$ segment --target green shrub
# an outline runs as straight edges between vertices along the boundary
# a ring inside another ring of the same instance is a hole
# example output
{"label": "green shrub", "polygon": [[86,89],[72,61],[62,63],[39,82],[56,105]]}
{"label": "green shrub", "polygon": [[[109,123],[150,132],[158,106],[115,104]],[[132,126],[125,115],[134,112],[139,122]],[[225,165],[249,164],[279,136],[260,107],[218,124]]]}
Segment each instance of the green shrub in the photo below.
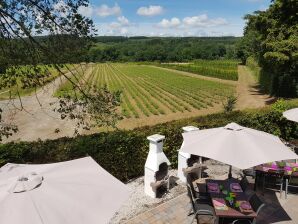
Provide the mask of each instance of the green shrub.
{"label": "green shrub", "polygon": [[[183,126],[192,125],[199,127],[201,129],[217,127],[225,125],[231,122],[235,122],[241,125],[265,131],[279,136],[287,140],[298,138],[297,124],[282,117],[281,113],[270,108],[245,111],[244,112],[236,111],[228,113],[220,113],[188,119],[170,122],[149,127],[138,128],[133,130],[125,131],[104,132],[86,136],[80,136],[73,138],[63,138],[52,140],[29,142],[9,143],[0,145],[0,167],[8,162],[19,163],[50,163],[74,159],[90,155],[104,168],[120,180],[125,181],[143,175],[144,171],[144,166],[147,156],[149,148],[149,144],[146,138],[147,136],[158,133],[166,136],[164,147],[164,151],[171,162],[173,167],[177,167],[177,155],[183,139],[181,134]],[[298,104],[291,104],[292,107]]]}

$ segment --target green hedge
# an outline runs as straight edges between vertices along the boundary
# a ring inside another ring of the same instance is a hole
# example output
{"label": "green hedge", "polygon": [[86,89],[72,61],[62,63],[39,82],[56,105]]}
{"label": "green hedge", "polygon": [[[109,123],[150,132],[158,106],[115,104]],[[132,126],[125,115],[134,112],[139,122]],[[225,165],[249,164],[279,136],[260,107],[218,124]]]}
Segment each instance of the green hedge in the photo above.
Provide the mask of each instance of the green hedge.
{"label": "green hedge", "polygon": [[166,136],[164,147],[164,151],[172,163],[172,167],[177,167],[177,151],[182,144],[181,127],[188,125],[193,125],[202,129],[222,126],[230,122],[236,122],[245,126],[254,128],[275,134],[287,140],[293,139],[297,139],[298,135],[297,127],[296,123],[288,121],[281,116],[281,112],[267,108],[259,110],[253,110],[241,112],[221,113],[189,119],[170,122],[150,127],[145,127],[127,131],[117,131],[105,133],[101,133],[85,136],[80,136],[73,138],[63,138],[52,140],[29,142],[9,143],[0,145],[0,167],[8,162],[21,163],[49,163],[68,160],[82,157],[88,155],[92,156],[99,164],[120,180],[125,181],[138,176],[143,175],[145,162],[149,147],[146,137],[153,134],[158,133]]}

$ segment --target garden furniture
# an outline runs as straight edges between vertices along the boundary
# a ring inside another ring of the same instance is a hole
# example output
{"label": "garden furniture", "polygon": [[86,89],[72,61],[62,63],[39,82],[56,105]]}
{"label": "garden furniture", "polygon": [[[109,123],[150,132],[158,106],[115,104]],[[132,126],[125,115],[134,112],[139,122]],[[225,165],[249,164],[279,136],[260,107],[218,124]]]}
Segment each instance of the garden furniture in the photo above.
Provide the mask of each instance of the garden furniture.
{"label": "garden furniture", "polygon": [[196,201],[205,202],[203,203],[210,204],[211,206],[211,202],[210,195],[206,192],[196,191],[194,188],[193,184],[195,180],[195,175],[194,177],[192,173],[190,173],[186,175],[187,181],[187,185],[188,185],[192,195],[193,195],[193,200]]}
{"label": "garden furniture", "polygon": [[253,221],[253,219],[257,217],[257,213],[253,210],[253,206],[250,204],[249,197],[244,193],[238,180],[231,178],[233,179],[221,180],[207,180],[207,190],[210,195],[215,212],[216,216],[218,216],[220,221],[223,222],[226,220],[231,220],[231,222],[238,219],[247,219]]}
{"label": "garden furniture", "polygon": [[[286,181],[285,186],[285,198],[287,198],[287,194],[288,194],[289,187],[296,189],[298,189],[298,175],[298,171],[295,171],[293,172],[289,175],[285,177]],[[298,191],[298,190],[297,190],[296,194]]]}
{"label": "garden furniture", "polygon": [[201,201],[197,200],[193,194],[193,191],[190,184],[187,184],[188,195],[189,197],[192,208],[190,209],[193,211],[188,214],[194,216],[190,223],[191,224],[192,224],[195,219],[197,219],[197,223],[212,224],[216,224],[218,223],[218,219],[216,215],[213,207],[208,203]]}

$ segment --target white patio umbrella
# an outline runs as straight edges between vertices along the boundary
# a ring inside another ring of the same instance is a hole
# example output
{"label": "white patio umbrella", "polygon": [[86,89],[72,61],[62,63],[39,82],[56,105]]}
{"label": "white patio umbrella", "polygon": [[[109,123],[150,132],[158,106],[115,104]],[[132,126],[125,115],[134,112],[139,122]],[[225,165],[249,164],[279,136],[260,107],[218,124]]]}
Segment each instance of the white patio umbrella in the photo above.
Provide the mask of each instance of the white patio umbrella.
{"label": "white patio umbrella", "polygon": [[298,108],[296,108],[288,110],[283,113],[283,116],[289,120],[293,121],[298,122]]}
{"label": "white patio umbrella", "polygon": [[245,169],[265,163],[270,162],[298,158],[298,156],[282,143],[278,137],[267,133],[249,128],[243,127],[235,123],[231,123],[223,127],[201,130],[185,133],[183,133],[184,142],[180,150],[184,152],[216,160],[232,166],[234,166],[240,169]]}
{"label": "white patio umbrella", "polygon": [[89,156],[84,158],[65,162],[41,165],[35,165],[15,164],[9,163],[0,168],[0,223],[15,224],[80,224],[84,223],[93,224],[108,223],[111,218],[121,205],[129,196],[129,190],[125,185],[111,175],[101,167]]}

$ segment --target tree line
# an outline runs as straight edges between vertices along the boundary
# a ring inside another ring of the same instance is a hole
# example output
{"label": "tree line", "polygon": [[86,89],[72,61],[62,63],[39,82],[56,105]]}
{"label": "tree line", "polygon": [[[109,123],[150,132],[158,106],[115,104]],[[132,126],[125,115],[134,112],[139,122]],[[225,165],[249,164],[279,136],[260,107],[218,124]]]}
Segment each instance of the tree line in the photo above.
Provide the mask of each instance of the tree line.
{"label": "tree line", "polygon": [[251,56],[255,59],[261,68],[259,79],[261,87],[264,91],[269,92],[271,95],[283,97],[297,97],[298,61],[298,0],[274,0],[266,11],[257,11],[250,15],[245,15],[246,23],[244,31],[244,36],[239,42],[237,48],[238,55],[244,63],[248,57]]}
{"label": "tree line", "polygon": [[117,61],[132,61],[136,62],[145,61],[153,61],[166,62],[173,61],[180,62],[198,59],[219,59],[223,58],[228,59],[237,57],[236,46],[235,45],[239,38],[235,37],[159,37],[113,37],[103,36],[103,37],[94,37],[94,43],[86,55],[86,60],[94,62]]}

